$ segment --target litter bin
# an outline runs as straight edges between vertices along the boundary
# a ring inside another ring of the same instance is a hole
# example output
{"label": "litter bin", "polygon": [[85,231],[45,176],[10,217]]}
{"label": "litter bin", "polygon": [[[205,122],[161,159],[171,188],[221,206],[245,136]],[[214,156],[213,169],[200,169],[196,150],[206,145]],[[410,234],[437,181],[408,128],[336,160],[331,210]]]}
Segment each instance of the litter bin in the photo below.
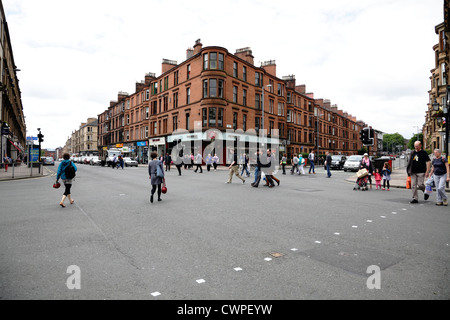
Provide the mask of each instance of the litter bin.
{"label": "litter bin", "polygon": [[375,169],[379,168],[380,173],[383,168],[385,162],[388,162],[392,170],[392,159],[391,161],[390,157],[381,157],[379,158],[374,160],[374,167]]}

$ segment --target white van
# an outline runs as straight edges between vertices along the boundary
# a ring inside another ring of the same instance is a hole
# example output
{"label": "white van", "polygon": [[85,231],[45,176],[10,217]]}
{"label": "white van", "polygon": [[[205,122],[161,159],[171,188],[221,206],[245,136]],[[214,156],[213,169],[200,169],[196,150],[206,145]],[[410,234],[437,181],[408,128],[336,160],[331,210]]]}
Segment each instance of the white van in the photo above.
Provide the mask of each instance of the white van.
{"label": "white van", "polygon": [[122,154],[122,150],[120,149],[114,148],[110,148],[112,149],[107,150],[106,163],[108,167],[113,165],[113,160],[115,156],[117,161],[118,156]]}

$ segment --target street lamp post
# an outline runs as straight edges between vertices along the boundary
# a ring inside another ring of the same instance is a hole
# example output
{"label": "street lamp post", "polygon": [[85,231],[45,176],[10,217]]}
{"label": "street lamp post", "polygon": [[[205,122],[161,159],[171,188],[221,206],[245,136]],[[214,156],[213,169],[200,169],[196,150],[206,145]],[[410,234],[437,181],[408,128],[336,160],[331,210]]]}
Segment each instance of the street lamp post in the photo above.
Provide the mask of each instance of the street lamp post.
{"label": "street lamp post", "polygon": [[[448,142],[449,131],[449,127],[448,123],[449,119],[449,112],[447,104],[445,104],[441,107],[443,107],[443,111],[445,118],[445,140],[444,144],[445,154],[447,157],[448,158],[449,157],[448,150],[449,152],[448,148],[449,140]],[[432,106],[433,106],[433,110],[437,112],[440,108],[440,106],[436,99],[435,100]]]}

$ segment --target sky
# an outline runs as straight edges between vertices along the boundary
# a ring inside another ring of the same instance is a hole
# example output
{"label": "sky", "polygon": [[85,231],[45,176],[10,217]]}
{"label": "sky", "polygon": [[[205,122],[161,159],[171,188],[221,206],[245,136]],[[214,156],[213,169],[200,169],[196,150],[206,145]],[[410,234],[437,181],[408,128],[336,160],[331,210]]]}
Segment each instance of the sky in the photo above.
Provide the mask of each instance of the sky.
{"label": "sky", "polygon": [[91,117],[95,118],[109,107],[109,102],[116,99],[119,91],[134,93],[135,83],[144,80],[145,74],[151,72],[160,75],[162,59],[174,60],[181,64],[186,58],[186,51],[199,38],[204,46],[221,46],[234,55],[236,49],[247,47],[252,49],[256,67],[263,61],[276,60],[278,78],[295,74],[297,85],[305,84],[307,92],[313,92],[316,98],[328,99],[339,108],[385,133],[399,133],[409,140],[423,126],[429,98],[431,69],[435,66],[433,46],[439,42],[434,27],[443,21],[443,0],[274,0],[128,0],[0,0],[3,4],[9,29],[15,63],[20,71],[18,75],[28,136],[36,136],[39,127],[44,135],[43,148],[56,148],[64,145],[69,136]]}

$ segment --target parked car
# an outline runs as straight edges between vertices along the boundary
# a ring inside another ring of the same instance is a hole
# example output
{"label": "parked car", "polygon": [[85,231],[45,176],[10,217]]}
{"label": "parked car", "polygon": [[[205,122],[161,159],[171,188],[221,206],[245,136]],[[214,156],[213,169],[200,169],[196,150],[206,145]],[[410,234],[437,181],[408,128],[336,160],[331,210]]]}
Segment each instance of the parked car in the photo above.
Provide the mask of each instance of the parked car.
{"label": "parked car", "polygon": [[134,160],[129,157],[125,157],[124,158],[123,157],[124,161],[126,167],[132,166],[131,167],[133,166],[138,167],[138,162]]}
{"label": "parked car", "polygon": [[[331,156],[332,160],[330,167],[330,169],[336,169],[340,170],[343,169],[345,161],[346,161],[347,157],[342,155],[333,155]],[[326,167],[324,163],[324,168],[326,171]]]}
{"label": "parked car", "polygon": [[100,160],[98,156],[94,156],[92,157],[91,158],[89,164],[94,166],[97,165],[101,165],[102,161]]}
{"label": "parked car", "polygon": [[52,157],[43,157],[42,159],[43,165],[50,165],[54,166],[55,165],[54,158]]}
{"label": "parked car", "polygon": [[345,172],[350,171],[358,171],[359,169],[359,165],[364,156],[361,155],[353,155],[348,157],[344,164],[344,170]]}

